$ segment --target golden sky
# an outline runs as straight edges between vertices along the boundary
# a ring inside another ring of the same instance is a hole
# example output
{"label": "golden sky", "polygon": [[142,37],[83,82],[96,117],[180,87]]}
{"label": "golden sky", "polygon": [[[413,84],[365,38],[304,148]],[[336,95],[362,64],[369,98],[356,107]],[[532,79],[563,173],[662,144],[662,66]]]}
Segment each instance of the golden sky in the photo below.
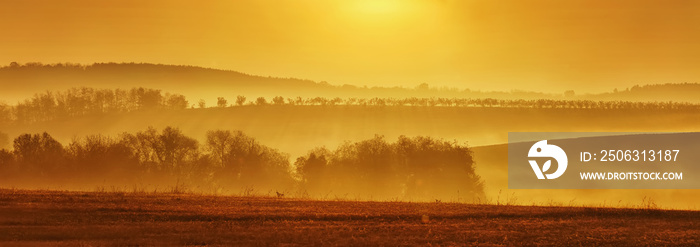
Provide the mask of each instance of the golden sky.
{"label": "golden sky", "polygon": [[1,2],[0,13],[0,63],[21,62],[142,62],[192,65],[235,70],[251,74],[301,78],[338,84],[350,84],[376,86],[414,86],[424,82],[432,85],[487,90],[507,90],[517,89],[556,92],[573,89],[579,92],[611,91],[615,86],[621,89],[637,84],[683,82],[700,82],[700,1],[667,1],[609,0],[534,1],[380,0],[250,0],[218,1],[128,0],[124,1],[90,0],[16,0]]}

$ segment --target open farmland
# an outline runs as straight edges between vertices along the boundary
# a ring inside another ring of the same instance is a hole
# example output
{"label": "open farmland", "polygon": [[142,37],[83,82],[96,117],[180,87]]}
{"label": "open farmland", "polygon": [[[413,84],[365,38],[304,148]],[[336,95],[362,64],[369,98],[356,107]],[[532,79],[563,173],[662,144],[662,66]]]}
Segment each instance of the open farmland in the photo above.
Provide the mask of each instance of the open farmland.
{"label": "open farmland", "polygon": [[412,244],[471,245],[624,245],[680,245],[697,246],[700,242],[700,211],[668,211],[645,208],[629,209],[493,205],[475,205],[440,202],[428,203],[394,202],[321,201],[264,197],[233,197],[184,194],[104,192],[70,192],[11,190],[0,190],[0,245],[208,245],[267,245],[271,244],[308,245],[400,245]]}

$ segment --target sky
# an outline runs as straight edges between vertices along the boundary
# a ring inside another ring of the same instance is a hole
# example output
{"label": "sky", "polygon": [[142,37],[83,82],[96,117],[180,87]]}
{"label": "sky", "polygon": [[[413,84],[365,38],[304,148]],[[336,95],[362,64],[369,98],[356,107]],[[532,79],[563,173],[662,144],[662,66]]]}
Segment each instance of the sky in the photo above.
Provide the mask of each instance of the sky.
{"label": "sky", "polygon": [[9,0],[0,3],[0,64],[35,62],[51,63],[66,62],[89,64],[96,62],[138,62],[189,65],[234,70],[255,75],[303,78],[339,85],[396,86],[413,87],[422,83],[438,86],[502,91],[523,90],[559,93],[569,89],[577,92],[600,92],[642,84],[700,82],[700,1],[593,0],[549,1],[537,0],[497,1],[475,0],[319,0],[153,1],[35,0]]}

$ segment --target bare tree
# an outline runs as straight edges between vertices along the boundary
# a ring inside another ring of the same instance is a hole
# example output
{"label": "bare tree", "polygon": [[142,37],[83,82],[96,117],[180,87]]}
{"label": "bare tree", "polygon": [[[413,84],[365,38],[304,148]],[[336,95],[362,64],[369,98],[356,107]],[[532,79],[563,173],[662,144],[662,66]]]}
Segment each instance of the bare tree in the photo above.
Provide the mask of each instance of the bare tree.
{"label": "bare tree", "polygon": [[228,161],[230,156],[229,152],[234,144],[234,136],[230,131],[216,130],[214,131],[208,131],[206,135],[206,144],[205,148],[210,152],[215,159],[217,159],[218,166],[225,167],[229,163]]}

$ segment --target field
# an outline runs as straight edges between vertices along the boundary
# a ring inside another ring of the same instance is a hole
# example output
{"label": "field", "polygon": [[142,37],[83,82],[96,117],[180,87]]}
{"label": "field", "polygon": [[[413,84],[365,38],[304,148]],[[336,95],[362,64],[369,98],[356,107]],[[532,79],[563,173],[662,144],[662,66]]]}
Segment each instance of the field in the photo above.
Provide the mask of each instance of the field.
{"label": "field", "polygon": [[0,245],[34,246],[41,245],[89,246],[94,245],[214,245],[463,245],[504,246],[521,245],[633,245],[678,245],[697,246],[700,242],[700,212],[658,210],[645,208],[629,209],[492,205],[475,205],[441,202],[425,203],[391,202],[326,201],[265,197],[234,197],[185,194],[104,192],[80,192],[36,191],[5,189],[0,191]]}

